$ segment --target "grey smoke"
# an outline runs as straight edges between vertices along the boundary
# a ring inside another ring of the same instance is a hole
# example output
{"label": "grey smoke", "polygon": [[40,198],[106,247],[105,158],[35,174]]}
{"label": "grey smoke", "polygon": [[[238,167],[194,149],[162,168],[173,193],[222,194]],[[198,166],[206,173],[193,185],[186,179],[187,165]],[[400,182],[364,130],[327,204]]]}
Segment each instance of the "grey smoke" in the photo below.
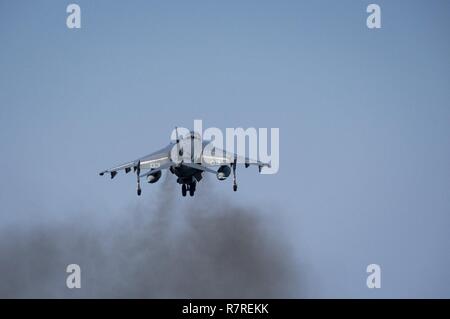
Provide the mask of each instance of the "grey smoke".
{"label": "grey smoke", "polygon": [[[0,297],[113,298],[276,298],[289,297],[298,292],[298,275],[292,254],[275,219],[275,214],[265,213],[255,207],[242,207],[222,200],[220,196],[207,190],[208,181],[202,181],[204,187],[197,192],[196,197],[187,199],[181,206],[176,204],[173,198],[180,195],[172,180],[167,181],[168,176],[161,184],[157,203],[149,202],[135,206],[112,222],[100,224],[90,222],[87,213],[77,219],[62,225],[39,227],[27,230],[13,229],[3,230],[0,236]],[[82,288],[69,290],[65,285],[66,275],[65,268],[70,263],[78,263],[82,271]]]}

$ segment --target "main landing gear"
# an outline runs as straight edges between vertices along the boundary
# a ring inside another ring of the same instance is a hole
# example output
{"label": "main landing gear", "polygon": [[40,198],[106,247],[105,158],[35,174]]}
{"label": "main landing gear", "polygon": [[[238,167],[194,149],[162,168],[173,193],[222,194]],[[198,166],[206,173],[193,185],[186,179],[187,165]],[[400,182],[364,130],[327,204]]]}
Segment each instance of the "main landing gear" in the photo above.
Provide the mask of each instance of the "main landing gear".
{"label": "main landing gear", "polygon": [[194,182],[190,184],[189,187],[189,193],[191,197],[194,196],[195,191],[196,187],[196,183]]}
{"label": "main landing gear", "polygon": [[192,182],[194,183],[186,184],[182,184],[182,195],[184,198],[189,190],[189,194],[191,197],[195,195],[194,194],[196,189],[196,182]]}

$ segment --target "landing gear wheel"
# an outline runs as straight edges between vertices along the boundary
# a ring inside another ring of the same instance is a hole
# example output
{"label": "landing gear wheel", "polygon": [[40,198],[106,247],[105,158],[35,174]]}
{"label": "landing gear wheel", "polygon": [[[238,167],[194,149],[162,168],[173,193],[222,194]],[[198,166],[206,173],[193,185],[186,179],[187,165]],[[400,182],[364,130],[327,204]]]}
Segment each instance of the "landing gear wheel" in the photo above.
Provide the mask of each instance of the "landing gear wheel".
{"label": "landing gear wheel", "polygon": [[233,191],[235,191],[236,193],[237,189],[237,185],[233,185]]}
{"label": "landing gear wheel", "polygon": [[185,197],[187,193],[187,191],[186,184],[182,184],[182,196]]}
{"label": "landing gear wheel", "polygon": [[195,190],[195,185],[196,187],[195,183],[191,184],[190,183],[189,192],[191,197],[194,196]]}
{"label": "landing gear wheel", "polygon": [[140,196],[141,194],[141,189],[137,189],[137,195]]}

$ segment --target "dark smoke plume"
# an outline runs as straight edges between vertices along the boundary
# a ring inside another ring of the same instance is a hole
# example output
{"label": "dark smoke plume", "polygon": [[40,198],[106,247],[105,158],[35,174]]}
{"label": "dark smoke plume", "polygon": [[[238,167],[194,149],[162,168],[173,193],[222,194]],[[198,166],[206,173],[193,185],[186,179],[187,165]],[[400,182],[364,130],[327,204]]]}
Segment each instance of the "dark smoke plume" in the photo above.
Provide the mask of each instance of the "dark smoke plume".
{"label": "dark smoke plume", "polygon": [[[3,230],[0,235],[0,297],[59,298],[234,298],[274,298],[291,297],[299,291],[294,259],[283,239],[273,214],[264,214],[257,208],[236,206],[227,202],[207,189],[208,181],[203,181],[194,198],[188,198],[178,206],[174,198],[180,195],[170,176],[161,182],[157,203],[149,202],[132,208],[114,221],[101,224],[91,222],[86,214],[64,225],[44,226],[26,230]],[[67,289],[65,267],[73,262],[81,266],[81,289]]]}

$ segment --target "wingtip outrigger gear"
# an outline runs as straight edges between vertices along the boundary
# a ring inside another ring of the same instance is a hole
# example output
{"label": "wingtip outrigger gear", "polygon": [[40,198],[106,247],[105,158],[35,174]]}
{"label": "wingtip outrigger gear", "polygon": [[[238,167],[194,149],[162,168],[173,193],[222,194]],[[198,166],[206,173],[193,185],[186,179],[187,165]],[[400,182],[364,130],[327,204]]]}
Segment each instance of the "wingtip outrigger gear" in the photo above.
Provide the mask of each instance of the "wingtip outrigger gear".
{"label": "wingtip outrigger gear", "polygon": [[136,167],[135,165],[135,169],[137,178],[137,195],[139,196],[141,195],[140,178],[140,162],[139,160]]}
{"label": "wingtip outrigger gear", "polygon": [[233,191],[237,192],[237,187],[236,172],[237,160],[237,156],[236,158],[235,156],[234,161],[232,165],[233,179]]}

